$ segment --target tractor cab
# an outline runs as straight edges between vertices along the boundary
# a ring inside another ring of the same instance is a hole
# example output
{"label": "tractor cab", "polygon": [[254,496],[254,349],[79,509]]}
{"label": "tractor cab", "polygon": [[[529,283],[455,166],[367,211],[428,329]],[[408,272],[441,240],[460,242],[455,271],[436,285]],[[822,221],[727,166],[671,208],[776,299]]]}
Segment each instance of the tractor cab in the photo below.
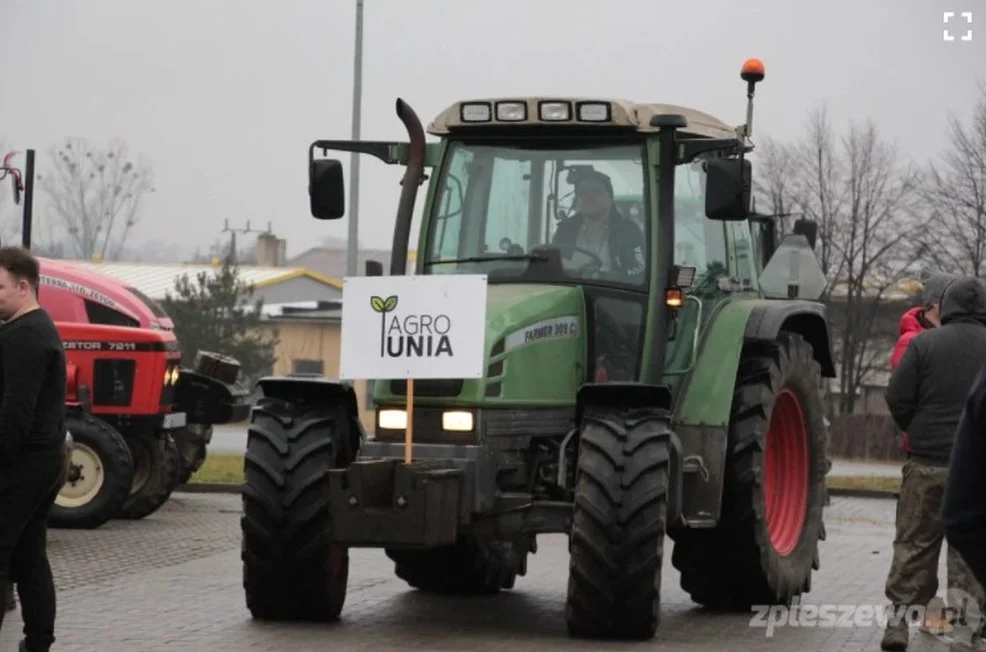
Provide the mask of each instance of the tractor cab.
{"label": "tractor cab", "polygon": [[[826,283],[813,253],[770,265],[777,232],[773,221],[750,213],[749,125],[734,127],[704,112],[682,106],[587,98],[527,97],[459,101],[446,108],[428,125],[427,133],[441,140],[421,147],[421,167],[431,167],[416,261],[416,274],[486,274],[492,315],[510,309],[531,313],[528,322],[574,317],[586,333],[585,351],[576,359],[558,349],[566,368],[575,364],[577,377],[559,391],[574,393],[580,383],[624,381],[664,382],[674,391],[695,361],[697,338],[717,303],[729,297],[819,298]],[[311,159],[310,191],[313,215],[326,220],[341,217],[344,204],[341,169],[337,161]],[[432,381],[422,381],[421,386],[436,385],[427,397],[521,398],[520,381],[507,378],[491,389],[478,380],[442,385],[463,390],[448,394]],[[414,134],[410,144],[346,143],[413,170]],[[404,273],[396,252],[406,251],[410,216],[398,211],[392,273]],[[400,401],[403,382],[379,382],[375,392],[378,401]],[[511,339],[511,332],[489,333],[492,350]],[[404,180],[404,196],[412,196],[424,176]],[[542,370],[552,367],[555,359],[545,348]],[[317,141],[312,148],[341,148],[341,143]],[[561,382],[545,375],[548,384]]]}

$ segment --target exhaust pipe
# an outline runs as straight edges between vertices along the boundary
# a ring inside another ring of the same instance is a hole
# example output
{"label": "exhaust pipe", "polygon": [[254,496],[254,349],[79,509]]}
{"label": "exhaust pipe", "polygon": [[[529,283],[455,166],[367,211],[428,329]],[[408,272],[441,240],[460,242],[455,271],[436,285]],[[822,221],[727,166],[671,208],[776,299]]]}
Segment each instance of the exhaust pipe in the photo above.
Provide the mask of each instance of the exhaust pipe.
{"label": "exhaust pipe", "polygon": [[402,188],[398,205],[392,247],[390,275],[405,275],[409,240],[417,191],[418,187],[424,180],[425,146],[425,135],[421,122],[412,108],[399,97],[396,102],[396,110],[408,133],[410,141],[409,160],[401,182]]}

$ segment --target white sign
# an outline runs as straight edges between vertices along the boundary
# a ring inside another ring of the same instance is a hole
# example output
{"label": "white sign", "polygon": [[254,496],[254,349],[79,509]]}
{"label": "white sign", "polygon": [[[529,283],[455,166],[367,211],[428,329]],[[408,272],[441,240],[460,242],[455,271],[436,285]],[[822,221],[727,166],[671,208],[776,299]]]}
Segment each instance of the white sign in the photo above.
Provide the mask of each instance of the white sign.
{"label": "white sign", "polygon": [[487,283],[486,275],[415,275],[410,276],[348,277],[343,280],[343,297],[340,375],[341,379],[478,378],[484,377]]}

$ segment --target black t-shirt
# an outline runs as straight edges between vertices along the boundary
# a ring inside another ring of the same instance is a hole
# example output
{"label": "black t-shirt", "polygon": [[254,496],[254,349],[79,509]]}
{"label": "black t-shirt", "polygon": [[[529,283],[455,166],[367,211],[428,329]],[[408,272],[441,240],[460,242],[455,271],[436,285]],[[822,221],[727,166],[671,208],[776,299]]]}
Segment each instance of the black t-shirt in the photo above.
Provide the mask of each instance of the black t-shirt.
{"label": "black t-shirt", "polygon": [[0,466],[14,465],[22,454],[33,451],[48,451],[64,446],[65,432],[66,362],[62,341],[49,314],[40,308],[24,314],[0,327]]}

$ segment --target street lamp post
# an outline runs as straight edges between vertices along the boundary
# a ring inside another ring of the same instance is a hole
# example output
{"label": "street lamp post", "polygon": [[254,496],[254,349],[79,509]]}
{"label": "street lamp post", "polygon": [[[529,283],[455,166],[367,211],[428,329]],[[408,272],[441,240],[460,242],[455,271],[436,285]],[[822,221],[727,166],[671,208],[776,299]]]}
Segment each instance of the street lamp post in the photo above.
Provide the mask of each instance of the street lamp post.
{"label": "street lamp post", "polygon": [[[350,205],[348,229],[347,276],[357,276],[358,258],[359,166],[359,153],[352,152],[351,156]],[[362,69],[363,11],[364,0],[356,0],[355,50],[354,57],[353,95],[352,118],[352,140],[359,140],[360,135]]]}

